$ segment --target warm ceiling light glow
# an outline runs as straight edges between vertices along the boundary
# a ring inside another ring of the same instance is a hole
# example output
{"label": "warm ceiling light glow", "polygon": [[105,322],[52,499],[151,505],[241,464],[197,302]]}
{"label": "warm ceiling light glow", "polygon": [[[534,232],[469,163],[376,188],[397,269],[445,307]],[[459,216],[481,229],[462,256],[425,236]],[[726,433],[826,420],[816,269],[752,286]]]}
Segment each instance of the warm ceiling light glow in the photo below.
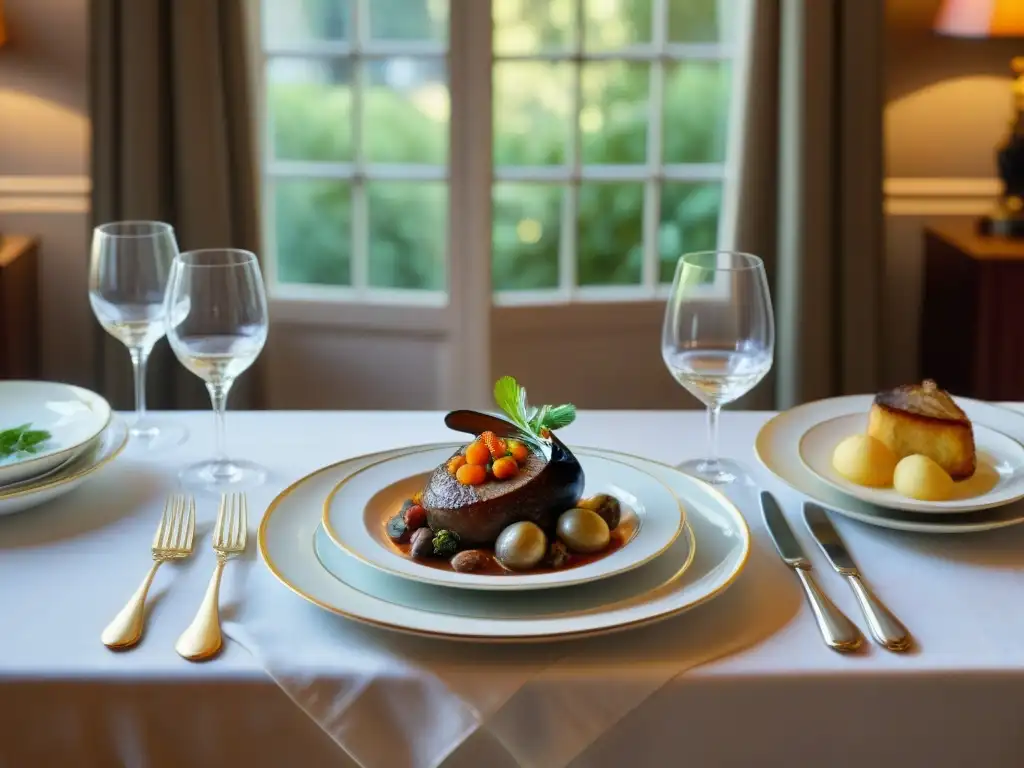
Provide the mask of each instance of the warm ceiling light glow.
{"label": "warm ceiling light glow", "polygon": [[975,37],[979,38],[1002,37],[1024,37],[1024,2],[1020,0],[945,0],[935,22],[935,30],[940,33],[958,37]]}

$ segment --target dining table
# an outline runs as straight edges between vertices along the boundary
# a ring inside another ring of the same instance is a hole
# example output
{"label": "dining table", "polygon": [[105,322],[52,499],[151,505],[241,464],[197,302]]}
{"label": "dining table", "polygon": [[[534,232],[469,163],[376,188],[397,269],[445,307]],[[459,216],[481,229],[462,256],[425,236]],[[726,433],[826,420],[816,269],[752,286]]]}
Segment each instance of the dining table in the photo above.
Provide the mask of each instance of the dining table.
{"label": "dining table", "polygon": [[[437,411],[228,411],[228,452],[266,467],[266,482],[248,490],[249,546],[224,572],[220,609],[226,640],[220,656],[199,664],[177,655],[174,642],[195,615],[216,561],[209,541],[219,497],[198,492],[195,555],[160,569],[151,588],[145,635],[137,647],[115,653],[100,643],[100,632],[126,601],[151,564],[150,543],[168,494],[179,490],[179,469],[213,453],[213,416],[200,412],[158,412],[152,417],[184,426],[187,440],[161,452],[134,443],[81,487],[47,504],[0,519],[0,766],[355,766],[398,768],[477,766],[597,767],[644,766],[1022,766],[1024,756],[1024,526],[960,535],[906,533],[833,518],[868,582],[915,637],[912,651],[894,654],[869,641],[858,653],[840,654],[826,647],[794,574],[778,557],[757,505],[760,490],[773,492],[810,557],[820,586],[847,615],[864,627],[853,593],[823,557],[801,520],[802,497],[760,466],[752,446],[770,412],[727,411],[721,416],[720,453],[741,462],[750,474],[725,491],[750,526],[752,546],[745,568],[725,593],[684,613],[645,627],[589,638],[528,644],[487,644],[408,636],[322,611],[280,583],[261,560],[256,541],[261,515],[281,491],[316,468],[362,454],[403,446],[458,440]],[[696,411],[584,411],[560,435],[568,445],[602,447],[673,464],[700,456],[705,446],[704,414]]]}

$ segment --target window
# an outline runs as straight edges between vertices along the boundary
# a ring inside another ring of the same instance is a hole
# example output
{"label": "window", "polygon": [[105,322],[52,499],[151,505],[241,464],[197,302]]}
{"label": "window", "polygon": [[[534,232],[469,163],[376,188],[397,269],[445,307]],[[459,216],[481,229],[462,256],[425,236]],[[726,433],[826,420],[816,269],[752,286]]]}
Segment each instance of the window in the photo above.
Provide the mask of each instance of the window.
{"label": "window", "polygon": [[[466,51],[448,47],[449,0],[263,0],[264,164],[269,284],[272,296],[445,304],[451,240],[460,237],[460,217],[449,217],[449,118],[454,100],[492,113],[492,185],[472,192],[492,201],[491,281],[497,303],[653,298],[671,278],[680,253],[716,247],[726,171],[726,140],[739,7],[737,0],[491,0],[491,27],[479,31],[490,40],[493,63],[489,104],[468,89],[450,94],[448,72],[464,63]],[[485,0],[451,0],[452,13]]]}
{"label": "window", "polygon": [[264,0],[262,20],[265,51],[265,193],[272,290],[286,294],[302,287],[321,288],[319,295],[349,297],[406,289],[442,295],[446,281],[448,117],[447,58],[447,0]]}

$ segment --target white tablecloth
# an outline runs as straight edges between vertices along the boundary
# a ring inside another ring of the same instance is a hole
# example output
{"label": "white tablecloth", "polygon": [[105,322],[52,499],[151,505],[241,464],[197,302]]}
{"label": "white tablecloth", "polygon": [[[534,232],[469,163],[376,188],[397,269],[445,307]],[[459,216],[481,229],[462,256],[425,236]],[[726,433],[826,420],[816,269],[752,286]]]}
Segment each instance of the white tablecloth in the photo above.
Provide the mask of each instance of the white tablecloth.
{"label": "white tablecloth", "polygon": [[[1019,766],[1024,764],[1024,612],[1019,608],[1024,580],[1024,528],[955,537],[916,536],[880,530],[844,521],[839,526],[867,577],[916,636],[920,650],[904,657],[873,647],[852,658],[825,649],[794,578],[778,559],[763,529],[753,496],[737,498],[754,533],[755,547],[744,575],[725,595],[689,613],[651,628],[560,649],[560,665],[527,682],[494,718],[530,718],[539,703],[568,686],[589,686],[596,698],[634,695],[643,701],[574,759],[573,767],[637,765],[839,765]],[[212,442],[209,414],[174,414],[190,430],[190,440],[174,453],[151,456],[131,451],[78,491],[50,505],[0,521],[0,766],[353,765],[342,750],[285,695],[248,651],[231,642],[218,660],[198,666],[182,661],[173,651],[174,640],[191,619],[209,575],[208,555],[157,574],[145,641],[131,652],[114,654],[99,644],[98,633],[136,585],[149,563],[148,546],[160,509],[180,465],[204,456]],[[412,443],[451,439],[436,413],[231,413],[228,440],[233,452],[271,467],[269,483],[249,496],[254,517],[283,486],[318,466],[352,455]],[[590,412],[565,432],[569,443],[613,448],[671,462],[701,454],[704,433],[701,413]],[[225,619],[242,629],[249,590],[275,590],[287,610],[319,614],[270,579],[255,556],[226,572],[222,597]],[[757,468],[750,446],[768,414],[727,412],[722,419],[722,452],[747,462],[795,521],[800,499]],[[644,681],[660,681],[665,666],[710,637],[741,645],[754,636],[755,645],[685,672],[649,696]],[[482,727],[450,756],[448,766],[515,765],[491,730]],[[848,589],[834,573],[819,567],[819,582],[845,611],[863,625]],[[472,674],[473,653],[440,647],[436,656],[454,674]],[[398,668],[378,675],[373,685],[400,692],[407,682]],[[387,739],[392,724],[368,721],[356,724]],[[201,500],[200,524],[213,522],[214,501]]]}

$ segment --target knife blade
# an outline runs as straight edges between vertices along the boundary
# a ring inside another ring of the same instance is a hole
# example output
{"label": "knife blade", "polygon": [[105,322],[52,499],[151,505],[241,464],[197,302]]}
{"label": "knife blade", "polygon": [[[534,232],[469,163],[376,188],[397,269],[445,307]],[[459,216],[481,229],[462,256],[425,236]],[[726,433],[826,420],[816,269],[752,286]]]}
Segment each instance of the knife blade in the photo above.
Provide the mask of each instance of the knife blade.
{"label": "knife blade", "polygon": [[855,651],[862,645],[863,635],[854,623],[840,611],[820,589],[811,574],[813,567],[774,497],[768,491],[762,491],[760,495],[762,514],[769,532],[782,559],[798,576],[825,643],[834,650],[842,652]]}
{"label": "knife blade", "polygon": [[850,553],[824,508],[812,502],[804,502],[804,517],[809,530],[835,571],[845,578],[853,591],[874,640],[889,651],[900,652],[909,650],[914,642],[906,627],[881,601],[867,585]]}

